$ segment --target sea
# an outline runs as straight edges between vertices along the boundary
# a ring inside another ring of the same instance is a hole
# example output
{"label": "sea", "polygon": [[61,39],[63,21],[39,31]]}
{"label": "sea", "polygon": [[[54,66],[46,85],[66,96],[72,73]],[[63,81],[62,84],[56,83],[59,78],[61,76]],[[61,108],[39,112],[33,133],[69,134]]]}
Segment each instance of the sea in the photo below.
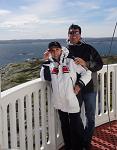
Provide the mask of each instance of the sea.
{"label": "sea", "polygon": [[[43,54],[46,49],[47,49],[49,42],[53,41],[57,41],[61,43],[61,45],[66,46],[67,44],[67,40],[65,39],[31,39],[29,40],[1,40],[0,43],[0,67],[4,67],[6,65],[10,63],[19,63],[23,61],[29,60],[37,58],[41,59],[43,58]],[[106,38],[83,38],[83,42],[84,41],[89,44],[90,44],[97,49],[101,56],[116,55],[117,55],[117,37],[114,38],[112,43],[112,38],[108,38],[110,37]]]}

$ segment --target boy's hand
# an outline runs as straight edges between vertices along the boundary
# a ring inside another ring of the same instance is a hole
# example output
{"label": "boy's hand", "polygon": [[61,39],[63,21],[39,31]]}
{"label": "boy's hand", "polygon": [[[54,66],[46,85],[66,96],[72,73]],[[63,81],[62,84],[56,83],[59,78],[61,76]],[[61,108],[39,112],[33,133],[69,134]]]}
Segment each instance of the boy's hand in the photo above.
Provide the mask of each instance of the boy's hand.
{"label": "boy's hand", "polygon": [[49,58],[50,53],[47,49],[44,53],[44,60],[48,60]]}
{"label": "boy's hand", "polygon": [[79,93],[80,89],[81,88],[77,85],[75,85],[74,89],[74,93],[77,95]]}

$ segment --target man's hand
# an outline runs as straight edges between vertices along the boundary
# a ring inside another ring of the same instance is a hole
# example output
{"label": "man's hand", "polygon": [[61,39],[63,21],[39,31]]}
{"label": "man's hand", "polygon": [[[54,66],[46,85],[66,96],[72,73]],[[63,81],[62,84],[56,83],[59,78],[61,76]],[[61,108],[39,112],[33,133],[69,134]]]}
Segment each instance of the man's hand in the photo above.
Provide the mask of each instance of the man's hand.
{"label": "man's hand", "polygon": [[88,67],[87,66],[86,62],[82,59],[78,57],[77,56],[74,60],[77,65],[79,64],[84,67]]}
{"label": "man's hand", "polygon": [[74,89],[74,93],[77,95],[79,93],[80,89],[81,88],[77,85],[75,85]]}

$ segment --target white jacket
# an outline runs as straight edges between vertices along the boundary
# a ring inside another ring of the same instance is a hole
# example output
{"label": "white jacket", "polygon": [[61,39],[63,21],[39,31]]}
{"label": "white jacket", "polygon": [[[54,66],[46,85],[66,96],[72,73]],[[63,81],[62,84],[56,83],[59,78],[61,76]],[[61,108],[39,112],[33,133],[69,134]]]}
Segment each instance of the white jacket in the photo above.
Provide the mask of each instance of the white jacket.
{"label": "white jacket", "polygon": [[[51,75],[52,93],[52,98],[53,104],[56,109],[59,109],[64,112],[72,113],[76,113],[80,111],[79,103],[77,98],[74,92],[74,88],[77,78],[77,73],[81,75],[80,80],[81,83],[85,85],[91,80],[91,71],[84,69],[81,65],[77,65],[75,64],[73,59],[67,58],[68,52],[69,51],[65,48],[63,48],[62,54],[60,60],[60,62],[55,62],[51,57],[51,61],[47,61],[49,62],[44,64],[43,65],[40,72],[40,76],[43,81],[48,79],[45,79],[44,70],[45,69],[48,67],[49,67],[50,75]],[[49,75],[49,72],[48,73]]]}

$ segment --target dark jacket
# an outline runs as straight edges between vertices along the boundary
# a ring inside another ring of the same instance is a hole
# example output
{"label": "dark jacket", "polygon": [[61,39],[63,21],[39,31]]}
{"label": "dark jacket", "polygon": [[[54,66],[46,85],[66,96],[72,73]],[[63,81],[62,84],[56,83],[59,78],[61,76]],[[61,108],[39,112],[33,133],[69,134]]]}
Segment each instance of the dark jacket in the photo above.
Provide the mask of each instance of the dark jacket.
{"label": "dark jacket", "polygon": [[[72,45],[68,45],[68,47],[67,47],[69,50],[69,56],[67,57],[74,58],[72,57],[77,57],[81,58],[85,61],[86,61],[88,65],[88,68],[91,72],[92,70],[92,76],[96,76],[95,77],[97,76],[95,75],[97,71],[99,71],[101,68],[102,70],[103,64],[102,60],[99,54],[95,48],[90,45],[83,43],[78,43],[80,44]],[[95,90],[94,86],[96,82],[96,78],[95,80],[91,80],[82,90],[84,90],[84,92],[93,92]]]}

